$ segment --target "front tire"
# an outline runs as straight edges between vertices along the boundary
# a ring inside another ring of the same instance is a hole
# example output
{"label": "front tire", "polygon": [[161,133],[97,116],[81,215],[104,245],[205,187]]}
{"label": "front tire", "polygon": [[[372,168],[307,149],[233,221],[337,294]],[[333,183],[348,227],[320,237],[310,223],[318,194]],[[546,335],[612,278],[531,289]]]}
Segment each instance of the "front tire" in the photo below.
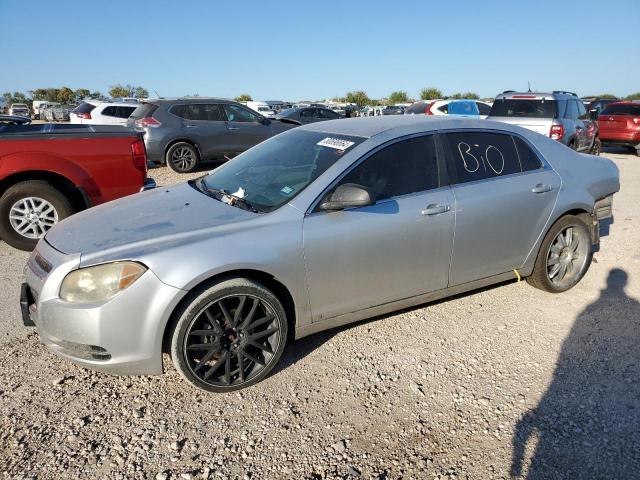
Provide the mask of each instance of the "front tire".
{"label": "front tire", "polygon": [[166,163],[172,170],[178,173],[188,173],[194,171],[200,160],[199,152],[195,146],[186,142],[178,142],[173,145],[167,150],[166,157]]}
{"label": "front tire", "polygon": [[224,281],[194,293],[180,312],[171,338],[171,355],[176,369],[190,383],[196,387],[211,392],[227,392],[241,389],[259,382],[269,374],[281,357],[287,340],[288,328],[285,311],[276,296],[262,285],[249,279],[238,278]]}
{"label": "front tire", "polygon": [[598,156],[601,154],[602,148],[602,144],[600,139],[599,138],[595,138],[590,153],[593,155]]}
{"label": "front tire", "polygon": [[31,180],[18,183],[8,188],[0,199],[0,238],[10,245],[21,250],[33,250],[39,239],[43,237],[52,227],[73,213],[73,209],[68,198],[58,190],[45,181],[39,180]]}
{"label": "front tire", "polygon": [[560,293],[568,290],[575,286],[585,275],[590,265],[592,258],[592,240],[587,226],[580,216],[566,215],[558,220],[549,230],[542,243],[537,257],[532,275],[527,278],[529,284],[539,289],[552,293]]}

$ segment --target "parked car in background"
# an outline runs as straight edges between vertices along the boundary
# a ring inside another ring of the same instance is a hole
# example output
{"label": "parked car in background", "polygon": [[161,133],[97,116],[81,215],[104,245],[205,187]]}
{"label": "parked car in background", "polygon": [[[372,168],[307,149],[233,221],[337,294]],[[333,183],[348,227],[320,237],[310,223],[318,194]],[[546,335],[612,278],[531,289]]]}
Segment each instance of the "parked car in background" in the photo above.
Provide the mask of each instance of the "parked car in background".
{"label": "parked car in background", "polygon": [[273,110],[266,102],[258,101],[247,101],[246,106],[251,109],[263,116],[266,117],[276,114]]}
{"label": "parked car in background", "polygon": [[282,120],[283,119],[293,120],[301,124],[305,124],[337,119],[341,118],[339,114],[328,108],[322,107],[316,107],[310,106],[308,107],[303,107],[287,109],[280,112],[273,117],[273,118]]}
{"label": "parked car in background", "polygon": [[278,364],[287,340],[523,276],[534,287],[553,293],[568,291],[582,279],[591,264],[593,245],[599,242],[599,222],[611,216],[612,195],[619,190],[619,172],[612,160],[578,154],[549,139],[513,125],[466,118],[382,117],[317,123],[303,126],[272,138],[195,181],[142,194],[78,214],[49,231],[28,260],[21,298],[24,323],[36,326],[41,339],[52,351],[86,368],[121,374],[161,374],[163,351],[170,351],[175,368],[191,385],[213,392],[227,392],[258,383]]}
{"label": "parked car in background", "polygon": [[30,117],[30,113],[28,105],[27,105],[23,103],[14,103],[10,105],[8,113],[9,115]]}
{"label": "parked car in background", "polygon": [[558,141],[579,152],[587,152],[599,156],[601,148],[601,142],[598,136],[598,127],[596,122],[591,119],[583,103],[574,93],[563,91],[556,91],[548,93],[520,92],[508,91],[497,96],[487,119],[518,125],[536,132]]}
{"label": "parked car in background", "polygon": [[585,106],[590,115],[591,119],[597,119],[604,108],[611,103],[620,101],[616,99],[595,99],[586,104]]}
{"label": "parked car in background", "polygon": [[19,116],[14,116],[6,114],[0,114],[0,127],[4,125],[26,125],[31,123],[31,119],[29,117]]}
{"label": "parked car in background", "polygon": [[87,103],[83,111],[80,106],[71,112],[70,119],[70,123],[82,124],[105,125],[127,125],[128,119],[133,112],[138,107],[138,103],[127,102],[113,103],[99,103],[95,105]]}
{"label": "parked car in background", "polygon": [[45,109],[52,106],[61,104],[58,102],[52,102],[44,100],[34,100],[32,103],[32,115],[34,119],[41,119],[41,110]]}
{"label": "parked car in background", "polygon": [[[458,103],[454,109],[455,112],[467,111],[467,113],[454,113],[469,116],[479,116],[484,119],[490,113],[491,105],[485,102],[478,100],[452,99],[446,100],[422,100],[414,103],[405,109],[405,114],[447,115],[452,113],[449,112],[449,106],[453,101]],[[459,102],[469,102],[467,104]],[[473,113],[476,109],[478,113]]]}
{"label": "parked car in background", "polygon": [[618,146],[624,146],[633,149],[636,154],[640,156],[640,103],[634,102],[617,102],[615,103],[610,103],[603,109],[598,118],[599,135],[603,145]]}
{"label": "parked car in background", "polygon": [[285,119],[277,120],[267,118],[233,100],[217,98],[191,97],[190,98],[156,99],[142,102],[129,118],[128,125],[144,132],[144,139],[149,159],[155,162],[165,163],[173,170],[180,173],[190,172],[197,168],[201,160],[224,160],[246,150],[272,136],[298,125]]}
{"label": "parked car in background", "polygon": [[77,106],[55,104],[57,105],[42,105],[40,108],[40,119],[49,122],[65,122],[69,121],[70,117],[70,112]]}
{"label": "parked car in background", "polygon": [[382,113],[384,115],[403,115],[404,113],[404,107],[399,106],[395,105],[388,105],[383,108]]}
{"label": "parked car in background", "polygon": [[140,134],[121,127],[91,127],[66,124],[62,125],[41,124],[37,125],[0,125],[0,223],[0,238],[17,249],[30,250],[47,231],[63,219],[80,210],[153,187],[153,181],[147,178],[146,154]]}

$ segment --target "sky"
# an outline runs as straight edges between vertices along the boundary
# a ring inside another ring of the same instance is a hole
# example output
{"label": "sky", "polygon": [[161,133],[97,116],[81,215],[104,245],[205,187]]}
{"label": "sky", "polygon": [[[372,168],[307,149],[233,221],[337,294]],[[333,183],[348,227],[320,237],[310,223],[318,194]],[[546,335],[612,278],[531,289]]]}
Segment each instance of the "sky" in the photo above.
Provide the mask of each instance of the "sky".
{"label": "sky", "polygon": [[621,96],[640,91],[640,0],[559,0],[487,1],[292,0],[178,1],[90,0],[76,1],[0,0],[0,92],[64,86],[107,92],[111,85],[122,83],[145,87],[152,95],[169,96],[191,95],[233,97],[246,92],[256,100],[294,100],[335,98],[353,90],[363,90],[372,98],[385,97],[394,90],[402,90],[417,98],[421,88],[435,86],[446,94],[471,91],[488,98],[508,89],[558,90],[574,91],[580,95],[611,93]]}

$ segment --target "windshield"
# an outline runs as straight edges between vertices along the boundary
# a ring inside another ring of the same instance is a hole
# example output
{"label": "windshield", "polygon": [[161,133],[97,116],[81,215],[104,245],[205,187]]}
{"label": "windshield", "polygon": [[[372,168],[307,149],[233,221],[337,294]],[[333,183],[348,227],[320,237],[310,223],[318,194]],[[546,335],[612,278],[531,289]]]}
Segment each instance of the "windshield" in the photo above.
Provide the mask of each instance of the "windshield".
{"label": "windshield", "polygon": [[354,146],[365,140],[364,138],[300,130],[292,130],[270,139],[250,149],[212,172],[203,178],[201,186],[203,190],[218,191],[239,198],[260,212],[268,212],[276,209],[288,202],[303,190]]}
{"label": "windshield", "polygon": [[491,107],[490,116],[511,117],[549,118],[555,118],[556,112],[556,100],[531,99],[497,99]]}

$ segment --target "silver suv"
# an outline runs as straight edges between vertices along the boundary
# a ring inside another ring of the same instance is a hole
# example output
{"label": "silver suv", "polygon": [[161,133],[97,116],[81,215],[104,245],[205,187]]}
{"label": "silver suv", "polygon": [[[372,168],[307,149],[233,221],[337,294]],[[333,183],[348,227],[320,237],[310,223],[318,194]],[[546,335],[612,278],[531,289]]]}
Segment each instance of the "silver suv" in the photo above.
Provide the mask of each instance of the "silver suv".
{"label": "silver suv", "polygon": [[555,91],[551,93],[541,93],[506,91],[497,96],[487,119],[518,125],[558,141],[577,151],[599,155],[601,148],[601,143],[598,137],[598,127],[596,122],[590,118],[583,103],[575,93],[560,91]]}

